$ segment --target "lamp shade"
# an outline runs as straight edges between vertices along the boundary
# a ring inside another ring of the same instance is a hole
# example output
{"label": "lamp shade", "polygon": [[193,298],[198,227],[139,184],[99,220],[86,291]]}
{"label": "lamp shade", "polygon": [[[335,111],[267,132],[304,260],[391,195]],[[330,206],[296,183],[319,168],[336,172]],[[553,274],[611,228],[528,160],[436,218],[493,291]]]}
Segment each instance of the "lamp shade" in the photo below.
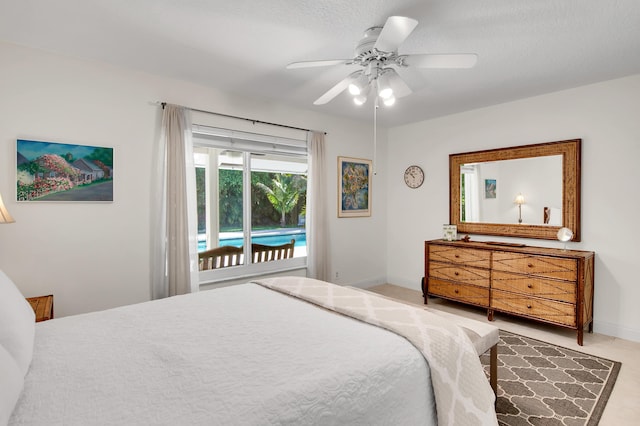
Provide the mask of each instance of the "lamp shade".
{"label": "lamp shade", "polygon": [[389,81],[389,77],[384,73],[379,75],[377,84],[378,86],[378,95],[383,99],[387,99],[393,95],[393,90],[391,86]]}
{"label": "lamp shade", "polygon": [[361,94],[354,97],[353,100],[356,105],[360,106],[366,103],[367,99],[367,98],[365,95]]}
{"label": "lamp shade", "polygon": [[0,223],[11,223],[15,222],[15,221],[9,213],[5,207],[2,198],[1,194],[0,197]]}
{"label": "lamp shade", "polygon": [[348,89],[350,94],[356,96],[363,95],[367,88],[369,83],[367,78],[362,72],[356,80],[349,84]]}
{"label": "lamp shade", "polygon": [[517,195],[514,201],[514,203],[520,205],[525,204],[525,200],[523,195],[521,193]]}

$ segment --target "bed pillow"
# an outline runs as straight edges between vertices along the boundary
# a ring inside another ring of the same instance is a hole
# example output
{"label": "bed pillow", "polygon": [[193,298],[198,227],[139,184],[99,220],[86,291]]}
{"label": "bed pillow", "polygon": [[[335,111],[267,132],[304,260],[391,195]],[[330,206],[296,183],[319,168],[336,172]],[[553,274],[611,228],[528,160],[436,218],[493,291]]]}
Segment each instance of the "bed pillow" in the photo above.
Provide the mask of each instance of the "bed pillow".
{"label": "bed pillow", "polygon": [[32,308],[12,281],[4,272],[0,270],[0,345],[12,356],[22,373],[23,377],[27,373],[33,353],[35,330],[35,315]]}
{"label": "bed pillow", "polygon": [[17,402],[24,385],[24,377],[20,369],[13,358],[1,344],[0,347],[0,425],[6,425]]}

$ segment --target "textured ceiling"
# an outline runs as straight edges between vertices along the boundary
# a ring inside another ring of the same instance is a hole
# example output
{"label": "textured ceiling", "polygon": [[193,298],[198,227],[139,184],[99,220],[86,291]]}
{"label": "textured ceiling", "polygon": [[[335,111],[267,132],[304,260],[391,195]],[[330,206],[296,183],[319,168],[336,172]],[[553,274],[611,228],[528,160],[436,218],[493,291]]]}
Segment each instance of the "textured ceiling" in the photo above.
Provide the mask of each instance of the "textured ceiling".
{"label": "textured ceiling", "polygon": [[341,65],[331,67],[288,70],[284,66],[293,61],[352,58],[355,45],[368,27],[383,24],[389,15],[411,16],[420,23],[400,48],[398,53],[478,53],[479,59],[474,69],[400,69],[400,73],[414,91],[391,108],[379,108],[379,124],[390,126],[407,123],[633,74],[640,73],[640,0],[630,0],[315,0],[0,0],[0,40],[189,81],[245,96],[274,99],[289,105],[357,119],[370,120],[373,113],[372,101],[357,108],[345,93],[326,105],[314,106],[313,101],[358,67]]}

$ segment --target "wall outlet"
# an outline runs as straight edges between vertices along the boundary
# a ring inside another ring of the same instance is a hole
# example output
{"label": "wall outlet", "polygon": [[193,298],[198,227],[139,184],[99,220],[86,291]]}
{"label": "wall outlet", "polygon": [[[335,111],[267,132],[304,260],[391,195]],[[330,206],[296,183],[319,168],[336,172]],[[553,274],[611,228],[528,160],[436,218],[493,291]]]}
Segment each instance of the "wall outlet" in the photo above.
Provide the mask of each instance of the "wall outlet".
{"label": "wall outlet", "polygon": [[339,273],[337,270],[335,273],[335,279],[339,279]]}

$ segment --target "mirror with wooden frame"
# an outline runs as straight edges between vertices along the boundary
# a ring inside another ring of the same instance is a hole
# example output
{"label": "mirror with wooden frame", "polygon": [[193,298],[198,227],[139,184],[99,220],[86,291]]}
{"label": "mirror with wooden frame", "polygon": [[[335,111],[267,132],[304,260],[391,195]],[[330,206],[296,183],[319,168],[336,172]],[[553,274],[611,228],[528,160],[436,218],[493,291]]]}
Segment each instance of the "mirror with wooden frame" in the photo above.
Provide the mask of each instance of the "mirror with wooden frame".
{"label": "mirror with wooden frame", "polygon": [[573,241],[580,241],[580,207],[581,139],[568,140],[464,153],[450,154],[450,224],[456,225],[459,233],[545,239],[556,239],[560,228],[565,227],[573,232]]}

